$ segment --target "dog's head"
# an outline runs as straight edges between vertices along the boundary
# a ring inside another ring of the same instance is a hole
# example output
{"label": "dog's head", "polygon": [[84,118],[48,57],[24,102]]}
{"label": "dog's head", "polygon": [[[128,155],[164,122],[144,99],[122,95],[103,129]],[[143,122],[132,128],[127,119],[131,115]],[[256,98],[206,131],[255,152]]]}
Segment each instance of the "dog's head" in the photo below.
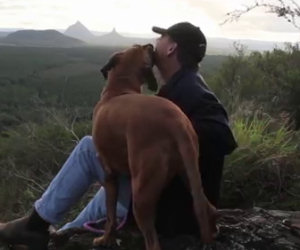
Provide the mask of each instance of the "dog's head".
{"label": "dog's head", "polygon": [[140,79],[141,84],[145,82],[147,83],[149,90],[156,91],[158,87],[156,80],[152,71],[152,68],[154,64],[154,47],[150,44],[146,45],[135,45],[128,49],[121,52],[115,53],[103,67],[101,71],[105,79],[107,79],[109,74],[111,73],[121,77],[134,75]]}

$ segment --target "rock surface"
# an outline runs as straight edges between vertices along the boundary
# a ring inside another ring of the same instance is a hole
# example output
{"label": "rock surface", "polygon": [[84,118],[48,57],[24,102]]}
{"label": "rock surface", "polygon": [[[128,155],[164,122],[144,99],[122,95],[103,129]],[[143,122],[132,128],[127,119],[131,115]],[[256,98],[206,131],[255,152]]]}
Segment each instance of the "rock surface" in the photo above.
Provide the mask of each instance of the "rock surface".
{"label": "rock surface", "polygon": [[[295,212],[271,210],[266,210],[259,208],[254,208],[249,210],[220,210],[221,216],[218,222],[220,232],[215,242],[210,245],[202,245],[199,237],[186,235],[182,235],[172,239],[160,239],[163,250],[240,250],[300,250],[300,229],[294,228],[289,225],[289,220],[300,220],[300,212]],[[119,250],[140,250],[144,249],[143,240],[142,236],[136,232],[129,232],[124,230],[118,233],[116,246],[108,249]],[[91,243],[94,236],[92,233],[84,233],[80,234],[74,234],[70,239],[68,243],[62,247],[58,247],[50,246],[49,250],[54,250],[58,249],[65,250],[89,250],[93,249]],[[5,249],[0,247],[1,250]]]}

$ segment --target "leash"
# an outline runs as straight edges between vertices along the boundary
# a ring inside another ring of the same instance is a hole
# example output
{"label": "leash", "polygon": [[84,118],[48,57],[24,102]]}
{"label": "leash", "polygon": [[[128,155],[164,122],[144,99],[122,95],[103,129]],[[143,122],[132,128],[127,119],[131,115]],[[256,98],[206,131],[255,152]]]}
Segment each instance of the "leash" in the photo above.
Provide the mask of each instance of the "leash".
{"label": "leash", "polygon": [[[104,234],[105,232],[105,230],[103,229],[98,229],[96,226],[102,223],[106,222],[107,218],[102,218],[102,219],[95,221],[89,221],[83,224],[83,227],[88,230],[94,233]],[[126,214],[118,225],[116,229],[117,231],[121,229],[125,224],[127,220],[127,214]]]}

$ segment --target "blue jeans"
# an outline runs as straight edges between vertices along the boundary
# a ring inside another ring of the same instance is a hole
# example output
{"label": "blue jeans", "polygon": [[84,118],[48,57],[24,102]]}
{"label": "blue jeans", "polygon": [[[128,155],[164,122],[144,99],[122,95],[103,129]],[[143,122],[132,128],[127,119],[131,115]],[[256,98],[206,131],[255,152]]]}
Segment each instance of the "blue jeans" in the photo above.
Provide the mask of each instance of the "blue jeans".
{"label": "blue jeans", "polygon": [[[101,160],[99,159],[91,136],[85,136],[74,149],[60,171],[52,181],[49,186],[40,199],[35,202],[34,206],[37,212],[43,219],[52,224],[57,224],[62,220],[65,213],[69,211],[72,206],[79,201],[82,196],[87,190],[92,183],[97,182],[103,183],[105,178],[105,173],[101,165]],[[83,224],[88,221],[94,221],[106,217],[106,209],[104,188],[102,186],[94,197],[74,221],[66,224],[62,229],[65,229],[73,227],[82,227]],[[123,217],[127,215],[129,205],[131,197],[131,189],[129,177],[121,176],[119,179],[119,183],[117,209],[117,217]]]}

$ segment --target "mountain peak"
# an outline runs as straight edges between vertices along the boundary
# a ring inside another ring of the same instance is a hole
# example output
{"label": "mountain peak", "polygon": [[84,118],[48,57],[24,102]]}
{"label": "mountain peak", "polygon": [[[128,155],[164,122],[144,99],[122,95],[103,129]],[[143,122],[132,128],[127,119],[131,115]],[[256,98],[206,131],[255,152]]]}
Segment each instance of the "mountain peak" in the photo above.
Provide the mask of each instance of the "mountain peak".
{"label": "mountain peak", "polygon": [[75,38],[80,39],[86,41],[88,41],[94,37],[94,35],[79,21],[76,22],[76,23],[68,27],[64,33],[66,35]]}
{"label": "mountain peak", "polygon": [[68,29],[72,27],[75,28],[81,29],[88,30],[79,20],[77,21],[76,22],[76,23],[72,25],[70,25]]}
{"label": "mountain peak", "polygon": [[78,19],[76,23],[74,24],[76,25],[82,25],[83,27],[83,25]]}

